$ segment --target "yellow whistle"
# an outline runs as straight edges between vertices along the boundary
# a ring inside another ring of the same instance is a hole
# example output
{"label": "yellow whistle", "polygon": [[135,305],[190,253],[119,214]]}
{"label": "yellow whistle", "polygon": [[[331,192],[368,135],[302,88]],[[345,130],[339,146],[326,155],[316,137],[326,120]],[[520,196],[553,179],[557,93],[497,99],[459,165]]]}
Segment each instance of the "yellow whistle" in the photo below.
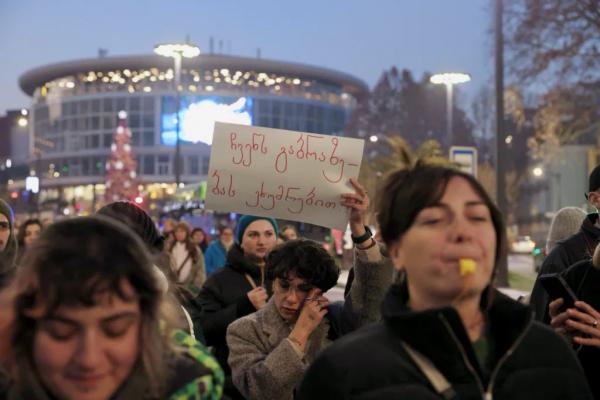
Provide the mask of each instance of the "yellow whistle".
{"label": "yellow whistle", "polygon": [[463,258],[465,259],[460,259],[459,262],[460,275],[463,276],[474,273],[476,269],[476,263],[473,259]]}

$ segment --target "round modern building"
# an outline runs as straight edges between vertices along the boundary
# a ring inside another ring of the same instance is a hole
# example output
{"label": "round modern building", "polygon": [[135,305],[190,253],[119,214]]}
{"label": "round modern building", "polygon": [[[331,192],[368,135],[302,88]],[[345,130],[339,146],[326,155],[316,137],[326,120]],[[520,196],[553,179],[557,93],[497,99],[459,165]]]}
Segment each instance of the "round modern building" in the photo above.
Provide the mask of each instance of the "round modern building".
{"label": "round modern building", "polygon": [[33,98],[30,113],[31,162],[41,179],[41,201],[57,198],[83,204],[86,208],[100,199],[104,191],[106,159],[110,154],[120,111],[126,111],[132,146],[137,162],[137,182],[145,196],[154,199],[174,192],[177,127],[177,89],[179,93],[180,180],[186,184],[206,181],[214,121],[220,121],[335,135],[342,135],[347,120],[357,101],[369,91],[363,81],[347,74],[323,68],[293,63],[213,54],[203,54],[193,59],[183,59],[179,84],[176,89],[173,60],[156,55],[94,58],[46,65],[28,71],[21,76],[19,82],[22,90]]}

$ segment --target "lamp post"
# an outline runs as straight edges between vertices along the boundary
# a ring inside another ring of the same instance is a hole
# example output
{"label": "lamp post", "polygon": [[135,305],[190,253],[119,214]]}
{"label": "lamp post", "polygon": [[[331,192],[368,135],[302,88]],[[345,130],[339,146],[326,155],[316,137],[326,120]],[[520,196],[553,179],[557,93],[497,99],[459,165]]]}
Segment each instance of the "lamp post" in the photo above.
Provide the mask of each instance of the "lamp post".
{"label": "lamp post", "polygon": [[453,131],[452,127],[453,123],[453,85],[470,81],[471,78],[469,74],[463,73],[438,73],[440,74],[435,74],[430,77],[430,82],[434,84],[444,84],[446,87],[446,93],[447,97],[446,102],[447,110],[446,114],[447,122],[447,133],[448,147],[453,146]]}
{"label": "lamp post", "polygon": [[195,45],[188,43],[182,44],[161,44],[154,47],[154,52],[158,55],[175,59],[174,60],[174,80],[176,95],[176,142],[174,166],[175,177],[176,185],[179,187],[181,179],[180,146],[180,84],[181,66],[182,58],[192,58],[197,57],[200,53],[200,49]]}

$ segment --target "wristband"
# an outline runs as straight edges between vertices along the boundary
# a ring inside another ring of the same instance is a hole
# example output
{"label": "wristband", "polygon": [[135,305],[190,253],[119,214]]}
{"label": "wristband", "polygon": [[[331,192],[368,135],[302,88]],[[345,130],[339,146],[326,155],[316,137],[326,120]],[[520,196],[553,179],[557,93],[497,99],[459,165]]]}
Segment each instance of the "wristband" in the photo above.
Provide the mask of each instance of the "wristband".
{"label": "wristband", "polygon": [[363,235],[356,237],[355,236],[351,234],[351,238],[353,243],[356,244],[360,244],[366,241],[370,238],[372,237],[372,233],[369,227],[365,225],[364,228],[365,228],[365,232]]}
{"label": "wristband", "polygon": [[360,247],[357,245],[355,245],[355,248],[359,250],[365,251],[370,249],[375,246],[377,242],[376,242],[374,238],[371,238],[371,242],[368,246],[364,247]]}

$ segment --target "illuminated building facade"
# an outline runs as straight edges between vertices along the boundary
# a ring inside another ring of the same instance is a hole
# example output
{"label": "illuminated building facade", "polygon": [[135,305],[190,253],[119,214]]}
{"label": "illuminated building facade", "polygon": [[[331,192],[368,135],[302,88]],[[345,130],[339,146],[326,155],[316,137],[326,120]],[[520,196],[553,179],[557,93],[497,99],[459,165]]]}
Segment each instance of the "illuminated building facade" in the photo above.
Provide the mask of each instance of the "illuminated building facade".
{"label": "illuminated building facade", "polygon": [[[29,119],[31,164],[41,171],[42,185],[42,199],[60,197],[70,201],[96,202],[104,192],[105,162],[110,153],[119,110],[127,112],[133,150],[137,158],[137,179],[143,191],[149,194],[157,187],[169,189],[174,181],[174,158],[176,101],[172,60],[155,55],[142,56],[112,57],[81,60],[41,66],[23,74],[19,82],[22,90],[33,98]],[[196,58],[183,60],[179,90],[180,96],[181,181],[187,184],[205,181],[209,163],[212,129],[214,120],[335,135],[342,135],[347,120],[358,99],[369,91],[367,85],[359,79],[337,71],[299,64],[212,54],[203,54]]]}

